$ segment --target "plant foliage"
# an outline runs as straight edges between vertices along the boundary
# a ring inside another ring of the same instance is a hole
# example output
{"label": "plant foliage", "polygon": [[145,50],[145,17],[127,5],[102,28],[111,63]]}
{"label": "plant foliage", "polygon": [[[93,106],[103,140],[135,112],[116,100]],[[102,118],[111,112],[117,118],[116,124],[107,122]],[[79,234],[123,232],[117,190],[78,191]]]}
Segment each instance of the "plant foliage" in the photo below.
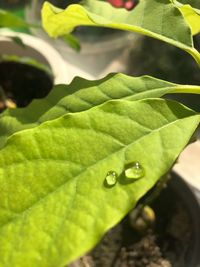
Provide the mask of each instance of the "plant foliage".
{"label": "plant foliage", "polygon": [[4,146],[9,136],[18,131],[35,127],[44,122],[58,118],[68,113],[74,113],[83,111],[99,105],[110,100],[123,99],[133,101],[140,100],[146,98],[154,98],[163,96],[170,93],[184,93],[188,92],[193,93],[200,93],[200,86],[190,86],[171,83],[147,76],[136,77],[132,77],[122,74],[110,74],[102,79],[95,81],[90,81],[77,77],[68,85],[56,85],[54,88],[45,99],[38,100],[34,100],[28,107],[24,108],[9,109],[0,115],[0,130],[2,134],[0,136],[0,147]]}
{"label": "plant foliage", "polygon": [[[200,121],[200,115],[175,101],[160,99],[163,95],[170,93],[200,93],[200,86],[180,85],[146,76],[132,77],[120,74],[110,74],[102,80],[90,81],[77,77],[68,85],[57,85],[46,98],[33,101],[27,108],[5,111],[0,117],[0,232],[0,266],[27,267],[62,267],[85,253],[99,241],[106,231],[118,223],[171,167],[178,156],[189,141]],[[153,37],[178,47],[190,53],[199,64],[200,55],[193,45],[192,34],[197,32],[196,17],[191,23],[182,7],[189,8],[171,0],[144,0],[132,11],[116,9],[106,3],[93,0],[87,0],[84,5],[72,5],[63,11],[46,2],[43,9],[43,26],[52,37],[65,36],[77,26],[84,25],[108,27],[132,31]],[[138,161],[144,169],[144,176],[137,180],[127,180],[124,173],[128,164]],[[116,185],[109,187],[106,183],[106,176],[109,171],[115,171],[118,177]],[[194,13],[192,17],[199,13],[189,6]]]}
{"label": "plant foliage", "polygon": [[[110,101],[102,105],[80,113],[65,115],[55,120],[49,121],[36,128],[17,133],[10,137],[6,145],[0,152],[0,187],[1,191],[0,200],[0,249],[1,253],[0,266],[10,265],[19,267],[36,266],[46,267],[53,266],[63,266],[82,254],[98,242],[104,232],[118,222],[155,183],[169,169],[180,152],[184,148],[199,122],[200,117],[190,110],[177,103],[156,99],[149,99],[130,102],[124,100]],[[137,181],[127,183],[124,173],[126,165],[134,161],[139,161],[145,169],[145,176]],[[105,177],[109,170],[114,170],[119,175],[118,182],[113,188],[108,188],[105,184]]]}
{"label": "plant foliage", "polygon": [[107,3],[96,0],[86,0],[82,6],[77,4],[71,5],[64,10],[55,7],[49,3],[45,2],[42,13],[43,21],[43,27],[51,37],[58,37],[70,32],[77,26],[96,26],[107,27],[124,30],[131,31],[152,37],[163,41],[178,47],[186,51],[192,55],[200,65],[200,56],[194,47],[192,39],[191,28],[187,22],[179,9],[176,5],[168,0],[144,0],[131,11],[128,11],[124,9],[116,9]]}

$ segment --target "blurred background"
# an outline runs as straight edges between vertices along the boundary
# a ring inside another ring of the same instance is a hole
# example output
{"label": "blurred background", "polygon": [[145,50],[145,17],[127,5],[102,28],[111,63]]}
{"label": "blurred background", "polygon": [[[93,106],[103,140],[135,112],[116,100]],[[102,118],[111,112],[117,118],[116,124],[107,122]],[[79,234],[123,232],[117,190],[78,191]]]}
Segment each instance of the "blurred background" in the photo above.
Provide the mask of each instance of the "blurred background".
{"label": "blurred background", "polygon": [[[84,75],[85,78],[100,78],[111,72],[122,72],[131,75],[137,76],[147,74],[162,79],[177,83],[190,84],[200,84],[200,75],[199,68],[191,57],[181,50],[151,38],[138,36],[137,34],[102,28],[97,28],[83,27],[78,29],[73,33],[79,41],[81,47],[80,51],[76,51],[70,47],[64,39],[53,40],[40,28],[29,28],[31,29],[17,28],[18,31],[32,34],[47,42],[51,45],[59,52],[66,63],[70,68],[74,68],[71,74],[71,79],[76,75]],[[0,8],[8,10],[20,17],[24,19],[29,23],[40,25],[40,11],[44,0],[0,0]],[[185,104],[200,112],[200,107],[199,103],[200,97],[198,96],[187,95],[187,98],[183,95],[176,97]],[[76,0],[50,0],[51,3],[61,8],[65,8],[69,4],[80,2]],[[194,0],[187,1],[182,0],[183,3],[189,3],[195,7],[200,8],[200,1]],[[194,37],[194,44],[196,48],[200,50],[200,35]]]}

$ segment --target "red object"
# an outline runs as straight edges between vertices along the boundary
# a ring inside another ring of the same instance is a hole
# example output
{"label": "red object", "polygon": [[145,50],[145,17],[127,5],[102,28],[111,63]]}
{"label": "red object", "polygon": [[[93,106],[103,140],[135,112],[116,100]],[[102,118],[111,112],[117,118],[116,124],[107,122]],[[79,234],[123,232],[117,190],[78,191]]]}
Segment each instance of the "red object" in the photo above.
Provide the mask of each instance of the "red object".
{"label": "red object", "polygon": [[135,5],[134,1],[130,0],[128,2],[127,0],[124,4],[124,6],[127,10],[131,10]]}
{"label": "red object", "polygon": [[113,6],[119,8],[123,7],[128,10],[129,10],[133,9],[136,3],[136,0],[107,0],[107,2],[108,2]]}
{"label": "red object", "polygon": [[122,0],[107,0],[107,2],[108,2],[115,7],[123,7],[124,5],[124,1]]}

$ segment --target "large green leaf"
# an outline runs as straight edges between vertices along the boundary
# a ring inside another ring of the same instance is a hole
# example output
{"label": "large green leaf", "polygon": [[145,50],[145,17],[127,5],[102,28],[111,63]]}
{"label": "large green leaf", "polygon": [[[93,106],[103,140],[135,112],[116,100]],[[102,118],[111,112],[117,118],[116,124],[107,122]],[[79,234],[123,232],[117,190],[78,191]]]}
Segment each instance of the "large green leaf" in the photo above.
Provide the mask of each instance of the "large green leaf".
{"label": "large green leaf", "polygon": [[[25,267],[61,267],[83,254],[99,241],[105,231],[117,223],[155,183],[160,177],[166,173],[188,141],[198,124],[200,117],[190,110],[175,102],[157,99],[133,101],[110,101],[102,105],[80,113],[66,115],[58,119],[44,123],[36,128],[17,133],[8,139],[7,145],[0,152],[0,266]],[[133,182],[127,182],[124,176],[125,165],[136,161],[140,162],[145,170],[145,176]],[[105,176],[109,170],[116,171],[120,176],[118,182],[114,187],[110,188],[105,185]]]}
{"label": "large green leaf", "polygon": [[51,37],[58,37],[70,32],[77,26],[82,25],[108,27],[135,32],[156,38],[176,46],[190,53],[200,65],[200,55],[193,45],[191,29],[185,21],[183,16],[177,7],[168,0],[143,0],[131,11],[127,11],[124,9],[117,9],[105,2],[94,0],[88,0],[84,2],[84,6],[76,4],[71,5],[64,10],[55,7],[49,3],[45,1],[42,12],[43,27]]}
{"label": "large green leaf", "polygon": [[95,106],[99,105],[109,100],[124,98],[130,100],[136,100],[151,97],[160,97],[168,93],[185,92],[191,92],[200,93],[200,86],[186,86],[174,84],[147,76],[137,77],[131,77],[121,74],[111,74],[106,77],[97,81],[89,81],[78,77],[74,79],[70,85],[62,85],[56,86],[46,98],[33,101],[28,107],[5,111],[0,117],[0,147],[3,147],[8,137],[14,133],[21,130],[34,127],[43,122],[54,119],[69,112],[73,113],[83,111]]}

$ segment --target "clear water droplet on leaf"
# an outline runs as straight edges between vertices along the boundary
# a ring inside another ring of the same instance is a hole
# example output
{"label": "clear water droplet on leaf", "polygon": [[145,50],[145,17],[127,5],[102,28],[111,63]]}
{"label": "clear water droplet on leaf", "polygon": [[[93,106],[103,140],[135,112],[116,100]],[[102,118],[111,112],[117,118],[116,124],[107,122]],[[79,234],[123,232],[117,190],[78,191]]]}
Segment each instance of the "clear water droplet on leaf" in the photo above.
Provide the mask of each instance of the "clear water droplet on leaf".
{"label": "clear water droplet on leaf", "polygon": [[107,174],[105,180],[106,178],[106,181],[107,185],[112,186],[114,186],[117,182],[118,175],[117,174],[115,171],[109,171]]}
{"label": "clear water droplet on leaf", "polygon": [[142,178],[145,174],[144,168],[143,168],[139,162],[135,162],[131,164],[130,164],[128,168],[125,170],[125,174],[126,178],[134,179],[138,179]]}

